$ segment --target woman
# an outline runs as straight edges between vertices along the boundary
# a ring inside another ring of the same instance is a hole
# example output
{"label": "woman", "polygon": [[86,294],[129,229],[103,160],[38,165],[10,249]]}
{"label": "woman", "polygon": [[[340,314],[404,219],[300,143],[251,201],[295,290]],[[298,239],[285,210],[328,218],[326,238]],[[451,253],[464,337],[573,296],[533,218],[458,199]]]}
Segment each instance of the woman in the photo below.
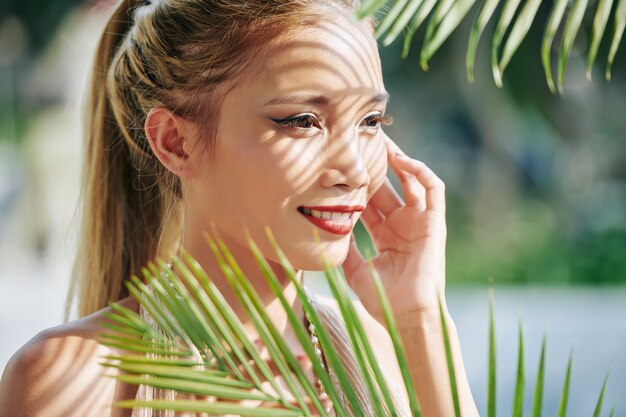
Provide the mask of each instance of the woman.
{"label": "woman", "polygon": [[[137,389],[106,377],[99,358],[113,352],[96,341],[110,299],[139,311],[138,305],[125,293],[123,281],[152,259],[184,247],[201,263],[243,320],[243,315],[208,249],[202,233],[215,227],[260,295],[271,318],[296,353],[302,350],[247,248],[244,232],[247,228],[280,278],[282,270],[264,232],[268,225],[291,262],[300,270],[322,270],[320,256],[323,250],[334,264],[342,266],[349,283],[362,302],[361,317],[392,384],[403,385],[382,320],[368,268],[358,251],[351,231],[359,218],[369,232],[379,252],[374,261],[391,302],[406,349],[424,416],[453,416],[437,299],[443,297],[445,278],[445,204],[443,183],[423,164],[405,155],[382,131],[387,101],[371,22],[356,22],[352,17],[356,4],[348,0],[220,1],[198,0],[165,0],[141,2],[124,0],[111,18],[100,43],[91,83],[81,249],[74,269],[81,319],[40,333],[11,359],[0,385],[0,416],[129,416],[131,411],[110,408],[112,401],[140,396]],[[453,350],[463,416],[477,415],[463,366],[456,332],[444,304]],[[404,201],[385,178],[388,164],[401,180]],[[297,312],[302,313],[291,285],[284,279],[284,293]],[[319,296],[317,304],[336,311],[333,301]]]}

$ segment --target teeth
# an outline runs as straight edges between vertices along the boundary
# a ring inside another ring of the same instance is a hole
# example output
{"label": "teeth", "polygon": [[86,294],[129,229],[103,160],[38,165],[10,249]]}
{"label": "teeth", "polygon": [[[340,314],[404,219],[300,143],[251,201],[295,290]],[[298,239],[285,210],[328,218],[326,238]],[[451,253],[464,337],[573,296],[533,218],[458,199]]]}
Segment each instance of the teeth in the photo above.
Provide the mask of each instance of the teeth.
{"label": "teeth", "polygon": [[328,212],[313,210],[308,208],[302,207],[301,211],[303,214],[308,215],[321,219],[338,221],[339,222],[346,222],[350,220],[352,213]]}

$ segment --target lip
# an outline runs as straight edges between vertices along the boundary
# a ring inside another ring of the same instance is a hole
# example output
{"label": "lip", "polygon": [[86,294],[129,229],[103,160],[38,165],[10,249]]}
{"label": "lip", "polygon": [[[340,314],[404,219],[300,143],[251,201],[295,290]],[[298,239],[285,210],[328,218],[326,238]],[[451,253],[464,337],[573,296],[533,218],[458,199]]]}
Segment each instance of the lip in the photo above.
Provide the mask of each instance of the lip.
{"label": "lip", "polygon": [[[344,235],[351,233],[353,228],[353,213],[362,211],[366,208],[361,205],[336,205],[332,206],[300,206],[298,210],[300,214],[313,224],[323,230],[333,234]],[[344,213],[351,213],[348,221],[340,221],[328,219],[322,219],[305,214],[300,208],[306,208],[312,210],[327,212]]]}
{"label": "lip", "polygon": [[350,212],[359,212],[364,210],[366,206],[360,205],[336,205],[332,206],[300,206],[308,209],[320,211],[331,212],[339,212],[343,213]]}

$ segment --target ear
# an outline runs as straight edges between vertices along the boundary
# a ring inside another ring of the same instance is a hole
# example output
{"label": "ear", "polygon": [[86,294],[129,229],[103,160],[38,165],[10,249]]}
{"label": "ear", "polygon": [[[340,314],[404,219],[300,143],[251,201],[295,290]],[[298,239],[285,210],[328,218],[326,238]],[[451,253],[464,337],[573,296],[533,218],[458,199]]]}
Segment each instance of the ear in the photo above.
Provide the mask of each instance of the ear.
{"label": "ear", "polygon": [[152,109],[147,116],[144,127],[147,138],[154,153],[159,160],[169,171],[182,178],[187,177],[191,171],[191,160],[188,150],[192,149],[192,142],[194,139],[192,126],[192,122],[186,120],[181,116],[164,107],[160,106]]}

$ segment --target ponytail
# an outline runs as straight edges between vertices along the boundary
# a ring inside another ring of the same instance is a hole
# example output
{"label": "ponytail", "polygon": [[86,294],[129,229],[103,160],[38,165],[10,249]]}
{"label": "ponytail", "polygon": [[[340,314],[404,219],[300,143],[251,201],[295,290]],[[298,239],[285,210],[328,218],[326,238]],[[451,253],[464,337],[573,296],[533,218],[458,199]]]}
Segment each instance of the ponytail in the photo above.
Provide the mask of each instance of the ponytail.
{"label": "ponytail", "polygon": [[128,295],[124,282],[133,274],[139,274],[141,268],[158,255],[164,233],[165,221],[174,210],[180,191],[176,178],[163,167],[151,152],[143,131],[145,112],[125,87],[123,77],[116,73],[127,71],[129,64],[124,52],[129,41],[127,35],[133,24],[131,16],[137,0],[123,0],[109,20],[99,44],[90,82],[86,116],[86,148],[83,170],[81,223],[76,256],[66,311],[68,316],[74,298],[78,298],[78,315],[82,317],[105,307],[109,301],[117,301]]}

